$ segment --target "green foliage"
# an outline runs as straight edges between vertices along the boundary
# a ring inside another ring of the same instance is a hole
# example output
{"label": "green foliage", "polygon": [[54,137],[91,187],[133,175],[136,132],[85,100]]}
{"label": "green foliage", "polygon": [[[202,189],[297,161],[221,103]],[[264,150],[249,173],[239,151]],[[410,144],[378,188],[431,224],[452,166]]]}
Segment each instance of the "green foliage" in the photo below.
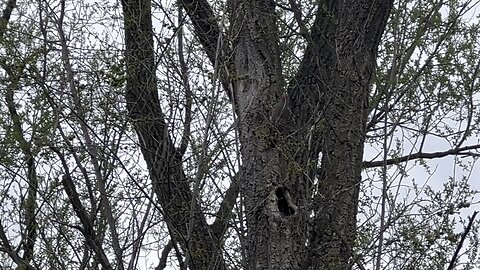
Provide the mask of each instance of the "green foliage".
{"label": "green foliage", "polygon": [[[162,210],[152,192],[154,188],[140,153],[139,142],[129,125],[124,94],[128,76],[125,67],[122,14],[117,2],[66,1],[67,9],[63,24],[67,53],[63,52],[59,32],[59,1],[19,1],[0,44],[0,220],[13,247],[21,249],[24,238],[24,212],[35,207],[35,217],[39,228],[33,262],[40,269],[61,269],[78,268],[83,262],[88,269],[98,269],[99,262],[85,243],[85,237],[79,229],[83,226],[75,212],[61,182],[63,176],[70,175],[108,258],[114,258],[113,238],[104,204],[106,200],[112,208],[113,217],[126,263],[158,256],[168,237],[177,230],[166,225]],[[426,157],[399,163],[400,159],[410,154],[451,150],[478,143],[480,122],[479,99],[480,24],[470,1],[398,0],[384,34],[370,95],[365,161],[382,161],[382,147],[388,148],[387,158],[394,161],[387,169],[387,210],[384,246],[380,269],[445,269],[458,243],[469,214],[479,205],[478,193],[472,185],[472,171],[478,156],[478,149],[460,152],[451,162],[452,171],[445,172],[438,163]],[[209,63],[188,17],[178,19],[177,7],[161,1],[153,1],[153,12],[158,91],[167,129],[175,147],[179,147],[189,124],[188,144],[182,166],[188,179],[200,179],[200,196],[197,201],[208,222],[212,222],[228,187],[235,179],[240,157],[236,131],[239,121],[216,79],[213,65]],[[304,26],[293,17],[290,1],[276,1],[282,66],[285,82],[293,80],[307,46],[308,30],[314,22],[318,1],[298,1]],[[365,168],[361,199],[358,208],[358,232],[354,252],[367,269],[374,269],[379,229],[381,189],[381,168]],[[294,162],[289,150],[312,147],[311,141],[292,142],[273,131],[275,127],[266,121],[265,125],[254,133],[265,144],[260,147],[276,147],[287,162],[285,169],[289,176],[299,178],[319,165],[312,161],[302,167]],[[224,239],[226,259],[232,269],[241,269],[246,240],[244,208],[239,198]],[[480,266],[478,221],[476,222],[463,248],[457,269],[475,269]],[[30,148],[39,182],[37,203],[26,202],[29,188],[24,150]],[[215,20],[224,25],[225,39],[232,39],[224,1],[209,1],[218,16]],[[8,90],[13,91],[13,101],[22,130],[16,129],[6,102]],[[0,268],[13,269],[16,265],[1,246],[0,251]],[[251,78],[250,74],[227,74],[232,83]],[[184,44],[181,51],[178,46],[179,25],[184,25]],[[387,146],[383,143],[385,103],[387,107]],[[187,64],[186,74],[179,65],[179,52],[183,55]],[[330,123],[320,122],[312,132],[319,133]],[[312,182],[312,194],[318,183],[322,179],[314,178]],[[177,267],[177,263],[171,252],[169,263]],[[67,61],[71,67],[73,80],[66,71]],[[106,192],[101,194],[99,184],[106,185]],[[206,248],[200,247],[193,252],[203,253]],[[183,256],[181,247],[176,243],[177,252]],[[187,98],[192,100],[191,108],[187,104]],[[190,109],[191,120],[185,119]],[[177,183],[169,182],[172,189]]]}
{"label": "green foliage", "polygon": [[[448,1],[448,3],[431,1],[398,1],[391,16],[379,52],[378,64],[373,87],[369,128],[369,144],[366,151],[388,149],[388,158],[398,161],[407,155],[442,151],[478,143],[475,138],[479,135],[478,125],[480,117],[477,109],[479,92],[478,84],[480,21],[470,18],[476,7],[469,1]],[[478,201],[477,192],[468,183],[474,166],[476,154],[465,153],[464,158],[453,158],[449,163],[420,159],[399,163],[388,167],[387,184],[388,195],[385,237],[381,269],[444,269],[449,263],[458,244],[466,219]],[[380,197],[377,188],[369,189],[380,184],[376,180],[383,178],[380,170],[368,169],[362,199],[360,219],[366,221],[360,226],[359,244],[364,250],[376,242],[378,215],[369,208],[377,209]],[[479,259],[466,259],[478,256],[476,235],[479,227],[475,225],[467,241],[473,241],[463,249],[464,255],[459,260],[457,269],[471,269]],[[388,135],[386,146],[383,142],[384,130],[384,110],[385,102],[388,107],[386,131]],[[452,177],[445,176],[445,164],[453,163]],[[373,257],[364,260],[373,264]]]}

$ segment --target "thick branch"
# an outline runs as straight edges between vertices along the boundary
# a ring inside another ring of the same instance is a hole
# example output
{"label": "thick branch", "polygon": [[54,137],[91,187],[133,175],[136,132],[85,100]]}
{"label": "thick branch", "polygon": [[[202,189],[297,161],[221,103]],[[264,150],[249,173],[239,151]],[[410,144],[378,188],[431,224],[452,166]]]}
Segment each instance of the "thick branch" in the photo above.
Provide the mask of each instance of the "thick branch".
{"label": "thick branch", "polygon": [[309,34],[307,34],[307,47],[298,71],[296,75],[289,83],[289,92],[292,106],[291,111],[297,118],[298,126],[302,126],[306,123],[312,120],[315,114],[319,114],[321,98],[327,90],[328,81],[332,77],[332,73],[335,68],[335,47],[335,24],[334,19],[336,16],[336,1],[327,0],[322,2],[317,9],[316,18]]}
{"label": "thick branch", "polygon": [[180,0],[180,2],[186,11],[190,18],[194,26],[196,36],[198,37],[201,44],[202,44],[211,63],[214,64],[216,60],[217,41],[221,32],[212,9],[209,4],[206,0]]}
{"label": "thick branch", "polygon": [[[185,90],[185,115],[183,133],[180,146],[179,151],[182,156],[185,154],[190,138],[191,123],[192,117],[192,93],[188,79],[188,68],[184,58],[183,43],[183,25],[179,25],[178,34],[177,33],[178,43],[178,51],[180,70],[183,86]],[[183,14],[182,9],[180,6],[178,10],[179,23],[183,23],[180,21],[183,20]]]}
{"label": "thick branch", "polygon": [[83,226],[84,227],[80,230],[84,236],[88,245],[91,247],[100,263],[104,269],[113,269],[104,251],[99,242],[93,227],[93,222],[89,217],[87,212],[83,206],[79,198],[79,195],[70,176],[67,171],[62,178],[62,184],[73,208],[77,216],[80,220]]}
{"label": "thick branch", "polygon": [[463,233],[460,241],[458,244],[454,254],[450,262],[449,266],[447,270],[453,270],[455,265],[456,260],[457,262],[459,252],[463,245],[464,241],[472,226],[476,216],[478,213],[478,211],[475,211],[471,217],[469,218],[469,222]]}
{"label": "thick branch", "polygon": [[[100,162],[98,159],[98,151],[94,142],[90,136],[89,129],[86,123],[85,118],[84,108],[82,107],[80,94],[74,80],[74,75],[72,66],[70,60],[69,51],[63,27],[63,19],[65,15],[65,0],[60,1],[60,16],[58,22],[58,33],[60,37],[60,41],[62,50],[62,59],[69,84],[69,88],[73,101],[73,107],[76,112],[83,136],[85,140],[86,148],[90,155],[91,161],[94,169],[97,187],[99,188],[101,198],[100,203],[105,213],[108,225],[109,231],[111,234],[112,245],[116,256],[118,270],[124,270],[123,259],[123,251],[120,246],[118,233],[116,229],[115,218],[114,218],[110,201],[107,195],[105,180],[100,168]],[[88,176],[86,179],[88,183]]]}
{"label": "thick branch", "polygon": [[80,196],[77,191],[69,170],[67,163],[63,154],[55,147],[51,147],[51,150],[57,154],[62,164],[65,173],[62,179],[62,184],[75,213],[81,222],[83,227],[79,228],[81,232],[84,236],[86,241],[89,246],[94,252],[101,265],[106,269],[113,269],[103,249],[95,232],[92,220],[90,218],[88,213],[80,200]]}
{"label": "thick branch", "polygon": [[[138,136],[141,149],[148,168],[155,192],[164,212],[166,222],[174,240],[178,240],[184,250],[189,253],[192,259],[190,265],[190,269],[208,269],[215,263],[219,262],[217,269],[225,269],[220,242],[215,239],[200,207],[196,200],[191,210],[192,194],[189,180],[183,171],[181,153],[175,148],[169,135],[164,114],[161,108],[158,93],[155,73],[156,72],[150,2],[149,0],[124,0],[122,3],[124,16],[127,72],[129,75],[127,79],[126,94],[127,107],[130,117]],[[195,225],[191,239],[187,239],[187,225],[190,211],[194,212],[193,218]]]}
{"label": "thick branch", "polygon": [[[325,0],[319,7],[317,14],[317,27],[314,31],[319,31],[320,36],[313,35],[311,39],[316,39],[328,50],[327,54],[317,50],[314,55],[319,63],[317,70],[322,74],[316,74],[320,93],[319,110],[314,111],[314,117],[321,117],[323,125],[321,147],[323,151],[319,176],[320,182],[314,199],[316,207],[314,220],[314,233],[310,236],[306,265],[313,269],[329,268],[334,265],[339,269],[349,269],[349,265],[352,260],[352,255],[348,250],[348,246],[353,246],[356,232],[356,219],[361,177],[362,161],[365,138],[365,127],[369,89],[377,55],[377,50],[393,1],[372,1],[364,0],[347,2]],[[346,237],[344,242],[339,235]],[[313,87],[310,94],[315,94]],[[338,228],[340,234],[334,232]]]}
{"label": "thick branch", "polygon": [[[399,163],[417,159],[429,159],[442,158],[451,155],[474,156],[480,155],[480,153],[476,153],[468,152],[466,151],[480,149],[480,145],[471,145],[473,146],[468,146],[449,150],[440,152],[426,153],[416,153],[400,157],[387,160],[387,165],[397,164]],[[384,165],[384,160],[378,161],[367,161],[363,162],[363,167],[366,168],[378,167]]]}
{"label": "thick branch", "polygon": [[22,260],[15,250],[11,246],[5,233],[5,232],[4,228],[0,220],[0,232],[1,250],[6,252],[14,262],[18,265],[20,270],[21,265],[22,266],[26,266],[28,270],[32,270],[36,268],[34,268],[26,262]]}
{"label": "thick branch", "polygon": [[6,4],[6,6],[2,13],[2,15],[0,19],[0,38],[3,38],[4,34],[6,30],[7,25],[10,19],[11,14],[16,5],[16,0],[9,0]]}
{"label": "thick branch", "polygon": [[2,60],[0,61],[0,65],[6,72],[10,81],[6,88],[5,99],[11,121],[12,121],[12,128],[15,135],[14,137],[18,142],[19,147],[24,157],[27,167],[27,172],[26,179],[28,180],[27,187],[27,197],[23,206],[25,215],[24,221],[25,227],[23,247],[24,251],[23,258],[27,263],[30,262],[33,257],[35,244],[37,236],[37,222],[35,217],[37,208],[36,202],[37,198],[38,180],[35,165],[35,157],[31,149],[31,143],[27,141],[24,135],[24,131],[22,127],[22,119],[17,110],[14,98],[14,91],[19,89],[20,78],[23,73],[24,67],[23,63],[16,68],[13,68]]}
{"label": "thick branch", "polygon": [[157,270],[162,270],[166,268],[167,266],[167,262],[168,256],[170,252],[173,247],[173,243],[171,239],[164,248],[161,254],[161,259],[160,257],[159,265],[154,269]]}
{"label": "thick branch", "polygon": [[231,50],[224,42],[219,42],[222,38],[222,33],[219,25],[211,7],[206,0],[180,0],[180,2],[187,13],[194,26],[194,32],[197,37],[204,48],[207,55],[212,65],[218,67],[219,78],[225,91],[231,102],[235,102],[234,95],[234,91],[233,86],[230,82],[230,78],[234,73],[233,64],[228,60]]}
{"label": "thick branch", "polygon": [[216,215],[216,218],[214,222],[211,226],[214,234],[219,238],[220,238],[225,234],[227,227],[229,221],[231,217],[232,211],[239,193],[239,186],[238,181],[234,180],[226,191],[225,196]]}

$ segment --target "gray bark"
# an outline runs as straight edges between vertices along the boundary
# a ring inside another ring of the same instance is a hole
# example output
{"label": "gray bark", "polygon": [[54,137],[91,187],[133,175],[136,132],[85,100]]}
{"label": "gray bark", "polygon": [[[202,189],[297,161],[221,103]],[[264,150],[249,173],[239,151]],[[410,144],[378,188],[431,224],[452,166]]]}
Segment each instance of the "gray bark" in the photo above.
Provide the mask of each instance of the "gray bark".
{"label": "gray bark", "polygon": [[[320,1],[314,24],[309,34],[305,34],[308,46],[297,74],[287,85],[284,80],[281,66],[275,1],[230,1],[232,48],[215,46],[221,33],[211,8],[205,0],[183,0],[182,4],[192,21],[195,32],[212,63],[220,60],[220,77],[227,94],[234,105],[240,137],[243,166],[239,181],[241,193],[245,202],[248,241],[246,269],[346,269],[351,267],[357,209],[370,81],[374,68],[377,50],[393,1]],[[219,241],[224,231],[210,228],[197,205],[192,239],[184,239],[189,206],[192,194],[181,166],[181,155],[172,145],[159,103],[154,74],[153,47],[150,12],[148,0],[138,1],[123,1],[125,20],[127,71],[129,75],[126,96],[131,117],[139,137],[145,159],[169,228],[185,250],[201,250],[191,254],[191,269],[225,269]],[[278,99],[286,90],[288,97],[288,117],[282,117],[282,125],[272,124],[272,111]],[[219,222],[225,224],[238,191],[234,184],[222,204]],[[319,190],[313,194],[312,183],[319,178]],[[321,169],[315,168],[321,152]]]}
{"label": "gray bark", "polygon": [[284,256],[296,253],[291,227],[293,216],[286,216],[279,211],[276,189],[283,186],[287,180],[285,172],[280,171],[286,157],[282,155],[280,145],[282,141],[271,118],[271,111],[277,101],[277,97],[281,96],[284,91],[284,81],[281,68],[274,1],[236,1],[231,12],[234,16],[232,31],[237,38],[234,43],[234,65],[237,79],[234,83],[236,91],[241,148],[241,153],[245,171],[241,186],[242,193],[244,197],[248,235],[248,269],[293,269],[296,263],[291,256]]}
{"label": "gray bark", "polygon": [[[151,4],[149,0],[124,0],[122,3],[124,16],[127,72],[126,100],[129,113],[138,137],[141,150],[149,170],[150,177],[157,197],[162,209],[164,218],[173,238],[180,243],[185,252],[189,253],[190,259],[189,269],[225,269],[225,265],[222,255],[221,235],[224,230],[215,231],[208,225],[198,203],[193,204],[195,209],[191,209],[192,193],[189,185],[190,181],[186,176],[182,167],[182,157],[179,150],[175,148],[169,135],[163,113],[160,104],[155,76],[156,69],[153,42],[153,33],[151,17]],[[194,233],[188,239],[187,225],[190,211],[194,212]]]}

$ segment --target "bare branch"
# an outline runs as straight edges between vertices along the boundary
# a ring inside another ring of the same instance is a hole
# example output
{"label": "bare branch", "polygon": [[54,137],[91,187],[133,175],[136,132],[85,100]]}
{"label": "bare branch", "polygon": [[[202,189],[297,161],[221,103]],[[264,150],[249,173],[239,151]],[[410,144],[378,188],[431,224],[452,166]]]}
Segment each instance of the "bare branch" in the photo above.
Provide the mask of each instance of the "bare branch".
{"label": "bare branch", "polygon": [[11,14],[16,5],[16,0],[9,0],[6,4],[6,6],[2,13],[2,15],[0,19],[0,38],[3,38],[5,31],[10,19]]}
{"label": "bare branch", "polygon": [[165,269],[167,265],[166,265],[168,257],[168,256],[170,252],[173,247],[173,244],[171,239],[164,248],[162,252],[159,264],[155,269],[156,270],[161,270]]}
{"label": "bare branch", "polygon": [[[211,226],[214,234],[219,238],[224,235],[229,221],[231,216],[232,210],[234,206],[239,193],[239,185],[236,179],[239,177],[235,177],[235,179],[230,185],[230,186],[225,193],[225,195],[218,211],[216,214],[216,218],[214,222]],[[242,171],[242,169],[239,170]],[[239,175],[239,173],[236,174]]]}
{"label": "bare branch", "polygon": [[212,9],[209,4],[206,0],[180,0],[180,2],[186,11],[190,18],[194,26],[195,32],[201,43],[205,49],[207,55],[212,64],[214,64],[216,60],[217,45],[217,41],[221,32]]}
{"label": "bare branch", "polygon": [[[14,72],[6,63],[2,61],[1,65],[11,79],[11,81],[7,87],[5,97],[9,113],[13,124],[13,128],[21,150],[25,158],[27,166],[28,192],[27,198],[24,206],[25,208],[25,237],[23,260],[22,264],[27,266],[33,257],[35,242],[37,234],[37,223],[35,218],[37,194],[38,183],[34,156],[31,150],[31,144],[26,141],[20,120],[20,117],[16,109],[14,102],[14,89],[18,88],[19,80],[25,66],[22,64],[19,71]],[[9,0],[6,4],[6,6],[2,13],[0,20],[0,39],[4,37],[5,32],[10,19],[11,14],[16,5],[16,0]],[[4,234],[2,226],[2,234]]]}
{"label": "bare branch", "polygon": [[51,150],[55,152],[59,157],[65,172],[64,176],[62,178],[62,184],[68,197],[71,204],[76,214],[83,226],[82,228],[78,228],[84,236],[87,243],[92,249],[95,253],[97,258],[101,264],[105,269],[113,269],[98,239],[93,226],[93,223],[88,214],[88,213],[80,200],[80,197],[76,189],[72,178],[66,161],[64,155],[57,149],[51,146]]}
{"label": "bare branch", "polygon": [[[191,251],[192,261],[196,262],[196,267],[208,267],[214,263],[219,262],[219,269],[225,269],[220,242],[215,239],[199,205],[195,200],[191,190],[190,183],[182,167],[182,160],[179,151],[175,148],[169,133],[158,95],[155,72],[155,56],[153,48],[153,39],[151,14],[149,0],[131,1],[123,0],[122,3],[124,16],[126,48],[125,52],[128,77],[126,88],[126,98],[128,111],[139,139],[140,147],[148,168],[155,192],[162,208],[172,239],[177,238],[185,251]],[[186,214],[194,210],[194,231],[191,238],[187,239],[188,231],[189,215]],[[193,200],[193,207],[189,206]]]}
{"label": "bare branch", "polygon": [[[23,258],[27,263],[30,262],[33,257],[35,244],[37,236],[37,222],[35,216],[36,216],[37,204],[36,206],[38,183],[37,174],[35,166],[35,158],[31,148],[31,142],[27,141],[24,135],[24,131],[22,127],[21,117],[17,111],[14,96],[14,91],[19,89],[19,82],[25,66],[22,62],[18,69],[12,68],[2,60],[0,63],[1,67],[5,70],[9,77],[10,82],[6,88],[5,98],[10,117],[15,135],[14,137],[18,142],[19,147],[24,157],[27,168],[27,198],[23,206],[25,213],[24,224],[25,222],[25,230],[23,233],[23,249],[24,251]],[[31,137],[35,137],[33,133]]]}
{"label": "bare branch", "polygon": [[[472,156],[476,156],[480,155],[480,153],[476,153],[468,152],[470,150],[475,150],[480,149],[480,145],[473,145],[469,146],[463,147],[440,152],[426,153],[421,152],[408,155],[396,158],[386,160],[386,165],[390,165],[417,159],[429,159],[442,158],[451,155]],[[363,167],[366,168],[378,167],[384,165],[384,159],[379,161],[367,161],[363,162]]]}
{"label": "bare branch", "polygon": [[456,249],[454,255],[453,255],[448,268],[447,270],[453,270],[455,265],[456,260],[457,262],[459,252],[463,245],[465,239],[467,235],[471,229],[473,222],[474,221],[476,216],[478,213],[478,211],[474,211],[473,215],[469,218],[469,222],[466,228],[465,228],[460,241],[458,244]]}
{"label": "bare branch", "polygon": [[30,270],[36,269],[33,267],[23,260],[20,257],[15,251],[10,244],[6,235],[5,231],[0,219],[0,237],[2,250],[6,252],[15,263],[19,266],[24,266],[28,267],[26,268]]}
{"label": "bare branch", "polygon": [[462,137],[457,144],[457,148],[459,148],[466,140],[470,134],[470,130],[472,122],[474,111],[474,107],[475,107],[473,99],[475,84],[476,79],[479,73],[480,67],[480,61],[479,59],[476,66],[472,76],[471,83],[469,87],[468,94],[468,102],[467,106],[468,108],[467,121],[467,125],[464,132]]}
{"label": "bare branch", "polygon": [[[438,53],[447,38],[455,32],[455,27],[460,21],[461,15],[468,10],[468,6],[466,3],[458,13],[449,23],[447,29],[438,40],[432,52],[424,61],[424,64],[413,74],[412,78],[409,79],[410,83],[404,85],[399,89],[393,89],[395,85],[386,84],[385,89],[381,92],[387,92],[387,88],[392,88],[392,91],[400,92],[393,102],[390,102],[388,111],[390,111],[401,102],[403,98],[416,83],[418,79],[432,62],[434,58]],[[439,1],[422,20],[420,24],[419,29],[411,44],[406,50],[404,55],[400,62],[404,64],[396,69],[398,74],[388,74],[391,77],[402,74],[420,41],[428,30],[432,23],[432,17],[434,13],[441,9],[443,5],[442,1]],[[383,109],[373,115],[367,125],[367,131],[371,130],[384,116],[385,110]],[[371,107],[376,109],[376,106]]]}
{"label": "bare branch", "polygon": [[119,270],[124,270],[123,259],[123,251],[120,246],[118,233],[117,233],[115,221],[112,211],[110,202],[107,195],[105,180],[100,169],[99,161],[97,157],[98,156],[98,152],[97,148],[89,134],[89,129],[86,123],[84,115],[84,110],[81,104],[80,95],[74,80],[73,69],[69,57],[69,52],[63,27],[63,19],[65,15],[65,0],[61,0],[61,4],[60,17],[58,21],[58,31],[60,38],[62,50],[62,60],[67,74],[67,78],[69,85],[69,89],[73,98],[73,106],[79,119],[78,119],[86,145],[88,151],[94,168],[96,183],[99,189],[101,198],[100,203],[105,212],[108,224],[108,227],[111,234],[113,247],[117,261],[117,266]]}
{"label": "bare branch", "polygon": [[309,32],[307,27],[305,23],[302,18],[301,8],[299,4],[294,0],[289,0],[289,3],[295,19],[300,28],[300,34],[307,39],[311,38],[308,36]]}
{"label": "bare branch", "polygon": [[183,14],[182,9],[180,6],[178,9],[178,15],[179,25],[177,37],[178,39],[178,49],[179,61],[180,69],[183,86],[185,90],[185,111],[184,128],[182,137],[179,151],[182,156],[185,154],[189,142],[190,136],[191,121],[192,107],[192,93],[188,79],[188,68],[185,61],[184,57],[183,46]]}
{"label": "bare branch", "polygon": [[209,3],[205,0],[179,0],[193,24],[195,34],[204,48],[211,63],[218,66],[219,77],[226,94],[232,103],[235,103],[234,92],[233,86],[230,82],[230,77],[235,73],[232,63],[228,60],[231,50],[224,42],[219,42],[222,38],[222,34],[220,26]]}
{"label": "bare branch", "polygon": [[[132,269],[136,269],[136,265],[141,248],[141,246],[145,237],[146,232],[145,229],[147,223],[147,219],[151,218],[150,217],[149,214],[153,204],[153,200],[149,200],[148,203],[147,207],[144,213],[144,216],[141,222],[141,224],[138,230],[138,235],[137,240],[133,241],[133,245],[131,257],[128,267],[129,270]],[[154,195],[152,189],[150,197],[152,198]]]}

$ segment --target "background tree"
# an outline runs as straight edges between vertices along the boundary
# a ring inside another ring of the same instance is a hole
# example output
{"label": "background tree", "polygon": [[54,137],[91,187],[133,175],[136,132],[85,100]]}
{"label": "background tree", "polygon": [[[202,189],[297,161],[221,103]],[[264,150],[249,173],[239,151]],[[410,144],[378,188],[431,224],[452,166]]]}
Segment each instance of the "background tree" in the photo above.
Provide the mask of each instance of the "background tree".
{"label": "background tree", "polygon": [[[461,224],[470,221],[462,214],[479,200],[468,181],[478,155],[478,73],[479,67],[478,22],[470,19],[475,1],[327,1],[298,3],[294,1],[182,1],[172,3],[143,0],[99,3],[38,0],[34,2],[5,2],[0,26],[2,102],[0,165],[1,201],[0,237],[1,267],[24,269],[140,269],[173,267],[183,269],[369,269],[428,269],[445,267],[451,262],[455,248],[460,246]],[[478,266],[476,225],[472,227],[455,266],[465,270]],[[454,156],[452,176],[435,174],[436,166],[427,159]],[[421,175],[431,180],[414,180]]]}

